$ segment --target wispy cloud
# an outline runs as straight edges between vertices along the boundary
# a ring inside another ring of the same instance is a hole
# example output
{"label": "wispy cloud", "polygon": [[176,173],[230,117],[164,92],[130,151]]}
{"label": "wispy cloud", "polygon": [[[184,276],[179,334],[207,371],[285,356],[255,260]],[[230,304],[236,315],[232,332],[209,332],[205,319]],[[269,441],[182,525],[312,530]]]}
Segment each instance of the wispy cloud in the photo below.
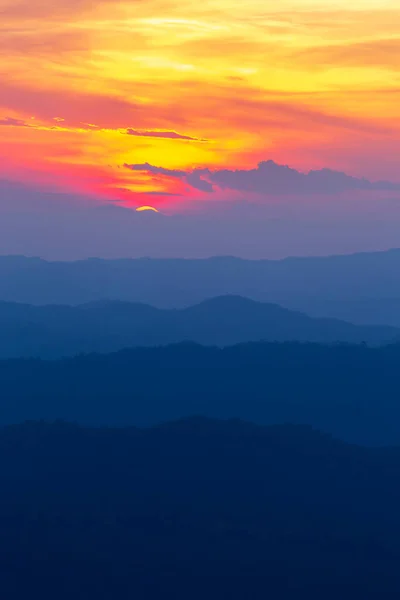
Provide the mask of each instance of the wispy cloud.
{"label": "wispy cloud", "polygon": [[292,58],[297,64],[308,65],[312,65],[316,68],[337,67],[351,67],[355,69],[370,69],[372,66],[394,71],[400,71],[400,65],[399,57],[400,51],[400,38],[381,39],[376,39],[354,43],[350,42],[316,46],[296,53]]}
{"label": "wispy cloud", "polygon": [[186,172],[182,170],[174,170],[155,166],[148,163],[141,164],[125,164],[124,167],[129,169],[133,171],[142,171],[150,173],[157,175],[163,175],[171,177],[175,177],[179,178],[185,176]]}
{"label": "wispy cloud", "polygon": [[27,123],[23,120],[10,117],[3,117],[5,118],[0,118],[0,126],[5,127],[9,126],[10,127],[30,127],[31,125]]}
{"label": "wispy cloud", "polygon": [[153,196],[172,197],[181,196],[181,194],[162,191],[152,190],[153,191],[149,191],[141,192],[141,194],[149,196]]}
{"label": "wispy cloud", "polygon": [[37,118],[50,121],[57,117],[62,117],[72,125],[76,126],[82,123],[100,122],[102,128],[116,127],[123,127],[132,120],[133,115],[140,114],[140,108],[134,103],[124,98],[115,96],[105,92],[70,90],[61,89],[57,86],[35,87],[30,84],[16,83],[0,78],[1,91],[0,106],[9,107],[10,111],[34,114]]}
{"label": "wispy cloud", "polygon": [[206,139],[199,138],[186,135],[173,131],[147,130],[138,130],[129,128],[125,131],[129,135],[140,137],[161,138],[165,139],[178,140],[182,140],[198,142],[206,142]]}

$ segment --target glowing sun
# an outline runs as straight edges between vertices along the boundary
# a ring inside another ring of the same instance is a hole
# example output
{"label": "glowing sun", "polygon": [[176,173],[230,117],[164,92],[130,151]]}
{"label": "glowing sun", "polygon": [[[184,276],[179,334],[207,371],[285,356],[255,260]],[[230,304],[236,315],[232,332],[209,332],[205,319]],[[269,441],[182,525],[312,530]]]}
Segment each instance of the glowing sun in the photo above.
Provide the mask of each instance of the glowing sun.
{"label": "glowing sun", "polygon": [[138,212],[151,211],[155,212],[159,212],[156,208],[149,206],[143,206],[136,208],[137,213]]}

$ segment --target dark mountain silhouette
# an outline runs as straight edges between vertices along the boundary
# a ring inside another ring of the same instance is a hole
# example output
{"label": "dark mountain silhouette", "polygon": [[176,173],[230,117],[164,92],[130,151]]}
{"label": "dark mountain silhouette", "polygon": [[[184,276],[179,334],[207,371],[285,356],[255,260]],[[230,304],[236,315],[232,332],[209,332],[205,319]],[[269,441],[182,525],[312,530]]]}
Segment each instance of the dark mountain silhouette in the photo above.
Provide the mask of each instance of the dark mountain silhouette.
{"label": "dark mountain silhouette", "polygon": [[355,343],[366,342],[374,344],[385,343],[400,337],[400,331],[390,327],[358,326],[337,320],[313,319],[303,314],[287,310],[277,305],[265,304],[234,296],[226,296],[209,300],[190,308],[178,310],[161,310],[146,305],[121,302],[97,302],[73,307],[56,305],[40,307],[15,303],[0,303],[0,325],[2,333],[0,340],[0,357],[32,356],[52,358],[86,352],[109,352],[131,346],[148,346],[190,341],[204,344],[225,346],[248,341],[307,341],[329,343],[340,341]]}
{"label": "dark mountain silhouette", "polygon": [[315,600],[364,600],[398,598],[400,591],[399,561],[400,557],[400,448],[370,449],[344,444],[305,426],[281,426],[263,428],[238,421],[219,422],[201,418],[193,418],[148,430],[133,429],[87,429],[66,423],[28,423],[0,430],[0,526],[0,577],[4,598],[26,598],[36,594],[44,600],[108,600],[112,598],[133,598],[157,600],[161,597],[182,599],[261,598]]}
{"label": "dark mountain silhouette", "polygon": [[288,423],[309,424],[348,441],[372,445],[393,443],[400,445],[400,382],[398,374],[400,361],[400,346],[375,347],[346,345],[323,346],[315,344],[284,343],[280,344],[251,343],[221,349],[188,343],[165,347],[133,349],[107,355],[91,355],[52,361],[25,359],[0,361],[0,424],[16,423],[29,419],[64,419],[90,425],[103,426],[149,425],[197,414],[215,418],[237,417],[263,424]]}
{"label": "dark mountain silhouette", "polygon": [[[110,260],[92,259],[73,262],[48,262],[40,259],[15,256],[0,256],[0,300],[33,304],[79,304],[106,299],[144,303],[163,308],[180,308],[195,304],[212,297],[230,294],[244,296],[258,301],[276,303],[289,308],[303,311],[313,316],[336,317],[358,323],[400,325],[400,314],[396,307],[390,314],[387,310],[388,298],[400,303],[400,250],[391,250],[386,252],[366,253],[343,256],[296,258],[274,261],[264,260],[254,261],[228,257],[219,257],[201,260],[167,259],[136,259]],[[361,322],[359,306],[366,302],[370,303],[370,310],[364,310]]]}

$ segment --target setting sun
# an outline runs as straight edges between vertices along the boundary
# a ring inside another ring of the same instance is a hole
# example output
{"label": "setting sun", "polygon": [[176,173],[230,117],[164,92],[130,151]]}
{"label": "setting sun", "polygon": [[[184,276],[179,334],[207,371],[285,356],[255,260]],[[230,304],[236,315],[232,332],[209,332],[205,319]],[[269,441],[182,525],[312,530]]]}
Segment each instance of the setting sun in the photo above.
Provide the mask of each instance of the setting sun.
{"label": "setting sun", "polygon": [[[360,177],[398,179],[398,166],[395,159],[400,147],[399,127],[398,72],[400,13],[397,0],[358,0],[350,6],[343,0],[283,0],[279,2],[251,0],[243,4],[232,0],[207,0],[201,4],[186,0],[176,3],[153,0],[142,2],[115,0],[31,3],[26,0],[0,0],[2,62],[0,72],[0,178],[38,184],[120,201],[130,195],[129,206],[138,206],[137,193],[161,191],[152,202],[180,212],[187,206],[211,198],[211,186],[203,185],[193,198],[191,182],[180,173],[197,169],[252,169],[268,158],[304,171],[328,166]],[[158,171],[124,169],[131,164],[158,166]]]}
{"label": "setting sun", "polygon": [[149,206],[143,206],[136,208],[136,212],[141,212],[148,211],[159,212],[156,208]]}

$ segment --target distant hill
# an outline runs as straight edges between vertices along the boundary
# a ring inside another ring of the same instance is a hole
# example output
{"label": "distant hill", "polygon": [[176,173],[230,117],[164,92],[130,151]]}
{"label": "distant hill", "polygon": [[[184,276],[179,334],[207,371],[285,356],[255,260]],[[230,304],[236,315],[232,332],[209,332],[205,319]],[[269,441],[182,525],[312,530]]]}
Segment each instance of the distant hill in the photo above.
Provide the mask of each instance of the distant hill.
{"label": "distant hill", "polygon": [[318,298],[294,298],[286,303],[288,307],[292,307],[297,310],[301,310],[312,316],[319,318],[332,317],[359,325],[371,324],[378,325],[384,325],[396,327],[400,327],[400,297],[396,298],[384,297],[378,298],[359,296],[352,299]]}
{"label": "distant hill", "polygon": [[15,303],[0,303],[0,357],[35,357],[54,358],[88,352],[110,352],[133,346],[152,346],[189,341],[207,345],[225,346],[250,341],[304,341],[326,343],[340,342],[381,344],[390,342],[400,337],[400,331],[390,327],[356,326],[342,321],[329,319],[313,319],[301,313],[288,310],[277,305],[260,303],[236,296],[225,296],[212,299],[186,309],[174,310],[160,310],[147,305],[122,302],[99,302],[76,306],[34,306]]}
{"label": "distant hill", "polygon": [[163,597],[179,600],[229,599],[320,600],[367,600],[400,597],[400,511],[400,448],[371,449],[344,444],[306,426],[280,426],[264,428],[238,421],[217,421],[201,418],[190,418],[151,429],[89,429],[66,423],[29,423],[0,430],[0,557],[0,577],[5,598],[29,598],[36,589],[43,600],[132,598],[158,600]]}
{"label": "distant hill", "polygon": [[197,414],[213,418],[240,418],[262,424],[288,423],[308,424],[348,441],[366,444],[400,444],[400,381],[399,377],[400,345],[371,348],[363,345],[325,345],[290,343],[279,344],[251,343],[221,349],[188,343],[164,347],[138,348],[107,355],[91,355],[52,361],[25,359],[0,361],[0,425],[30,420],[53,420],[59,418],[95,426],[152,425]]}
{"label": "distant hill", "polygon": [[[0,300],[40,305],[53,304],[79,304],[106,299],[142,303],[164,308],[183,308],[210,298],[229,294],[238,295],[262,302],[276,303],[291,309],[304,311],[312,316],[336,317],[358,323],[400,326],[400,248],[385,252],[365,253],[341,256],[290,258],[282,260],[263,260],[253,261],[230,257],[218,257],[201,260],[169,259],[129,259],[113,260],[91,259],[73,262],[49,262],[36,258],[26,258],[22,256],[0,256]],[[392,302],[392,308],[388,308],[388,302]]]}

